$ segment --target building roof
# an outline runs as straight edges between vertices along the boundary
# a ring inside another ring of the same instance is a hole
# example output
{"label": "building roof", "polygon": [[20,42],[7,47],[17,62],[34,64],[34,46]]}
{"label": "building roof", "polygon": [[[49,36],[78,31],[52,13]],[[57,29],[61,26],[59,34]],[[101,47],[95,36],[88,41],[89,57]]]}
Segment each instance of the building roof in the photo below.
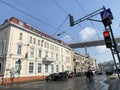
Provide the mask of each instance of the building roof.
{"label": "building roof", "polygon": [[37,34],[38,34],[52,40],[62,45],[64,45],[68,47],[70,46],[68,44],[64,42],[49,35],[35,28],[21,20],[20,20],[15,17],[11,17],[11,18],[5,20],[3,24],[2,25],[6,23],[8,20],[8,22],[12,22],[13,23],[21,26],[26,29],[28,29],[36,33]]}

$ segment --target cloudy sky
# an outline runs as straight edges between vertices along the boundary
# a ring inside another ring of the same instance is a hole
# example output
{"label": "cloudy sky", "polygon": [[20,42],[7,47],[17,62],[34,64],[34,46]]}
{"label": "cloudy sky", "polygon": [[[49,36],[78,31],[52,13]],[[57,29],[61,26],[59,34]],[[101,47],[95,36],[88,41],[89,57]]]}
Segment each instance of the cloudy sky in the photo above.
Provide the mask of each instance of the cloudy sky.
{"label": "cloudy sky", "polygon": [[[0,0],[0,12],[1,10],[0,19],[0,24],[2,24],[6,18],[15,17],[27,23],[35,28],[39,29],[41,31],[50,35],[67,43],[72,43],[83,42],[88,41],[99,40],[103,39],[103,35],[104,27],[102,23],[100,22],[98,22],[86,20],[72,27],[70,27],[69,23],[69,19],[68,15],[70,14],[74,17],[74,21],[75,21],[99,9],[103,8],[104,5],[106,8],[110,8],[112,12],[114,18],[112,22],[112,27],[115,38],[120,36],[120,9],[119,11],[120,5],[120,0]],[[98,60],[98,62],[102,62],[112,60],[112,57],[109,49],[108,48],[107,50],[105,46],[99,46],[97,47],[93,47],[87,48],[87,53],[91,54],[90,55]],[[81,54],[85,54],[85,49],[83,48],[78,48],[74,50],[81,52]],[[91,18],[92,19],[101,20],[100,14],[97,15]]]}

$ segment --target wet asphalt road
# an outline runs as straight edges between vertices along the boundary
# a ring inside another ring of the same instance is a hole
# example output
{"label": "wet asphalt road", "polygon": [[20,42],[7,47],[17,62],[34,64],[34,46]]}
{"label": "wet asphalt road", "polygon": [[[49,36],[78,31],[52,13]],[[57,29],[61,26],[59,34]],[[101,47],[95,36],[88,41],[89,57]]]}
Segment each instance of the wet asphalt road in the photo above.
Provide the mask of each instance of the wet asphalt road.
{"label": "wet asphalt road", "polygon": [[42,81],[35,81],[27,82],[19,83],[15,84],[5,85],[0,86],[0,90],[108,90],[108,86],[110,85],[105,84],[104,81],[106,80],[106,76],[102,75],[96,75],[94,78],[94,80],[89,82],[86,82],[86,78],[84,77],[79,77],[71,78],[67,80],[59,81],[52,81],[48,82]]}

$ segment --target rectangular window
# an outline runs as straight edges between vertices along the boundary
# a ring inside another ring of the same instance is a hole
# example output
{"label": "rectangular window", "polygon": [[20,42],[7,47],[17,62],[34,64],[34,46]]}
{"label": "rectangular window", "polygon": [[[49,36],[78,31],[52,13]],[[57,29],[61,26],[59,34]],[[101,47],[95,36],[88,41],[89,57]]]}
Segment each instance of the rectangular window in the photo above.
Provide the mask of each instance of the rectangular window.
{"label": "rectangular window", "polygon": [[58,54],[56,54],[56,61],[58,61]]}
{"label": "rectangular window", "polygon": [[62,65],[62,70],[64,73],[64,65]]}
{"label": "rectangular window", "polygon": [[7,36],[7,34],[8,33],[4,32],[4,40],[6,40]]}
{"label": "rectangular window", "polygon": [[56,72],[59,72],[59,69],[57,64],[56,67]]}
{"label": "rectangular window", "polygon": [[36,44],[36,40],[35,37],[33,43]]}
{"label": "rectangular window", "polygon": [[38,73],[41,73],[42,69],[42,67],[41,63],[38,63]]}
{"label": "rectangular window", "polygon": [[34,57],[34,49],[35,48],[31,47],[30,54],[31,57]]}
{"label": "rectangular window", "polygon": [[47,46],[47,42],[45,42],[44,46],[45,44],[45,49]]}
{"label": "rectangular window", "polygon": [[53,74],[54,70],[54,66],[55,65],[51,64],[51,71]]}
{"label": "rectangular window", "polygon": [[21,32],[19,35],[19,40],[22,40],[23,34]]}
{"label": "rectangular window", "polygon": [[17,54],[21,55],[22,47],[22,45],[18,45]]}
{"label": "rectangular window", "polygon": [[48,73],[48,64],[45,64],[45,73]]}
{"label": "rectangular window", "polygon": [[32,43],[32,37],[30,37],[30,43]]}
{"label": "rectangular window", "polygon": [[41,47],[43,47],[43,44],[44,40],[41,40]]}
{"label": "rectangular window", "polygon": [[63,55],[61,55],[61,59],[63,62]]}
{"label": "rectangular window", "polygon": [[40,46],[40,40],[38,40],[38,46]]}
{"label": "rectangular window", "polygon": [[41,58],[41,54],[42,54],[41,50],[39,50],[39,54],[38,57]]}
{"label": "rectangular window", "polygon": [[45,57],[48,57],[48,51],[46,51]]}
{"label": "rectangular window", "polygon": [[47,43],[47,48],[49,48],[49,43]]}
{"label": "rectangular window", "polygon": [[29,64],[29,73],[33,73],[34,64],[31,62]]}
{"label": "rectangular window", "polygon": [[50,44],[50,48],[52,51],[52,44]]}

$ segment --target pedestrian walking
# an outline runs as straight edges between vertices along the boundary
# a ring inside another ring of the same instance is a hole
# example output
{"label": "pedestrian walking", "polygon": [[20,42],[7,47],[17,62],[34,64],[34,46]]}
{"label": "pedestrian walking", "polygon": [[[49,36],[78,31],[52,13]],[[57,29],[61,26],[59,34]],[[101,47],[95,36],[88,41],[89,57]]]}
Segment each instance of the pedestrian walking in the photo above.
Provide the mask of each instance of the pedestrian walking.
{"label": "pedestrian walking", "polygon": [[94,74],[93,74],[92,70],[87,69],[89,70],[85,73],[86,77],[86,81],[90,81],[94,78]]}

